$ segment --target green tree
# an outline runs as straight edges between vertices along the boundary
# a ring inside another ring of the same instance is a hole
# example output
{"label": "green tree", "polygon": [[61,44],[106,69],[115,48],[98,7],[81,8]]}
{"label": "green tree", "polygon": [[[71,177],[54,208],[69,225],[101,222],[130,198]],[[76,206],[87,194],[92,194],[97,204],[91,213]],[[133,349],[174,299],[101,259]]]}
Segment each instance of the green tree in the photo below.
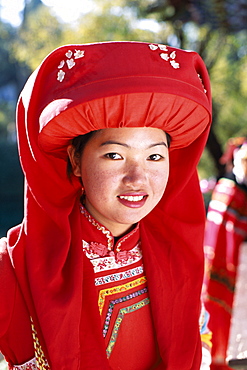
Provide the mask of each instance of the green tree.
{"label": "green tree", "polygon": [[49,8],[43,5],[38,7],[35,11],[35,17],[32,12],[26,14],[24,25],[20,27],[16,41],[13,46],[14,53],[19,62],[24,63],[33,71],[40,63],[48,53],[63,43],[63,39],[64,25],[61,24],[56,17],[51,14]]}
{"label": "green tree", "polygon": [[138,18],[151,18],[163,25],[163,29],[169,28],[169,33],[162,33],[160,42],[170,45],[197,51],[203,58],[208,68],[211,79],[213,98],[213,123],[204,155],[199,168],[202,175],[211,174],[221,176],[225,169],[219,161],[223,151],[225,143],[230,137],[246,135],[246,124],[245,120],[246,114],[246,72],[246,33],[247,25],[245,21],[246,11],[245,6],[241,0],[230,1],[222,0],[203,0],[199,2],[168,0],[119,0],[123,7],[131,8]]}

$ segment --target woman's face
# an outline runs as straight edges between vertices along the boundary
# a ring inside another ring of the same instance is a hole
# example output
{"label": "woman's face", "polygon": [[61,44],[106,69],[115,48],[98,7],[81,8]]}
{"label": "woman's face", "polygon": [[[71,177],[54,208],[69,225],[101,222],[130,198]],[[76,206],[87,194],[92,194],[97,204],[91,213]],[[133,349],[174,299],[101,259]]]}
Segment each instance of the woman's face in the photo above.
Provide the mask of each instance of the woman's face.
{"label": "woman's face", "polygon": [[132,226],[143,218],[154,208],[161,198],[166,187],[169,173],[169,160],[166,133],[160,129],[154,128],[108,128],[96,132],[90,140],[86,144],[80,159],[73,156],[73,147],[69,147],[68,151],[72,165],[74,175],[81,177],[82,182],[85,189],[85,207],[93,217],[111,231],[114,236],[119,236],[127,232]]}

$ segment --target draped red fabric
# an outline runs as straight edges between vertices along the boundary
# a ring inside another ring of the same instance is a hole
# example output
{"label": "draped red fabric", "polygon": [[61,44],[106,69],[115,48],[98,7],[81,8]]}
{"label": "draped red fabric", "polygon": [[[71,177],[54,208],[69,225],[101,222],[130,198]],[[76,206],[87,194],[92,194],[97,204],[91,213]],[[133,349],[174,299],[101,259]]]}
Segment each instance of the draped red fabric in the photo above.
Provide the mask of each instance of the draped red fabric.
{"label": "draped red fabric", "polygon": [[80,185],[76,178],[67,179],[64,149],[73,137],[93,130],[110,127],[143,126],[161,128],[171,134],[172,140],[170,155],[171,170],[168,185],[163,198],[153,211],[141,223],[141,237],[144,260],[150,294],[151,307],[159,348],[163,361],[159,369],[177,370],[200,369],[201,345],[198,325],[200,306],[200,297],[203,274],[203,241],[205,213],[197,176],[196,167],[206,142],[211,120],[211,102],[209,80],[205,66],[198,54],[168,47],[132,42],[112,42],[95,44],[64,46],[51,53],[29,79],[19,100],[17,119],[19,152],[26,183],[24,220],[21,226],[10,230],[8,234],[8,251],[18,285],[38,334],[39,341],[52,370],[109,369],[100,327],[100,320],[89,261],[82,254],[79,207]]}

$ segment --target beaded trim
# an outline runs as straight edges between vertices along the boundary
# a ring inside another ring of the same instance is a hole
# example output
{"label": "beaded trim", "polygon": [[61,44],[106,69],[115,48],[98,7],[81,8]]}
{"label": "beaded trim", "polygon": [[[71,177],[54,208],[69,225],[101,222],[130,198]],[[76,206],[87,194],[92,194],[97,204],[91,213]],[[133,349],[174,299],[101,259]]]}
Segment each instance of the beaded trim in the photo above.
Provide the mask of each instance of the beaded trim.
{"label": "beaded trim", "polygon": [[129,290],[133,288],[141,285],[147,282],[147,280],[145,276],[142,277],[137,279],[131,282],[111,288],[102,290],[99,292],[98,305],[100,313],[101,316],[104,305],[105,301],[105,297],[111,295],[125,291]]}
{"label": "beaded trim", "polygon": [[123,280],[139,275],[141,275],[144,271],[143,265],[142,265],[135,268],[125,271],[119,273],[111,274],[109,275],[96,278],[95,279],[95,286],[98,286]]}
{"label": "beaded trim", "polygon": [[123,297],[110,301],[108,309],[106,316],[104,325],[103,330],[103,337],[106,337],[108,331],[111,318],[115,305],[116,305],[120,303],[128,301],[143,294],[147,293],[148,290],[146,286],[145,288],[142,289]]}
{"label": "beaded trim", "polygon": [[128,307],[124,308],[120,310],[113,329],[112,335],[107,348],[106,350],[107,358],[109,358],[117,339],[118,333],[125,314],[133,312],[141,308],[150,303],[150,302],[149,298],[146,298],[141,301]]}
{"label": "beaded trim", "polygon": [[30,316],[31,322],[31,327],[33,340],[34,346],[35,355],[37,364],[37,369],[40,370],[50,370],[50,367],[45,356],[39,341],[36,329],[35,328],[32,318]]}

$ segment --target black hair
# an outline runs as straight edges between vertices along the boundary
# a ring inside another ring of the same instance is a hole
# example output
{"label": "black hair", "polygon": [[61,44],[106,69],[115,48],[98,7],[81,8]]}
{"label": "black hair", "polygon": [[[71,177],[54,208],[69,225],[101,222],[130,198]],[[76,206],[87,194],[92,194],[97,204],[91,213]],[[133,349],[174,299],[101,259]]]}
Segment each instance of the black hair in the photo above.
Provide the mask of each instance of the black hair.
{"label": "black hair", "polygon": [[[75,148],[74,155],[75,156],[79,158],[80,158],[87,143],[94,135],[97,131],[91,131],[83,135],[80,135],[72,139],[71,145]],[[73,172],[72,166],[70,160],[68,156],[67,163],[67,174],[69,178],[70,178]]]}
{"label": "black hair", "polygon": [[171,139],[172,141],[170,134],[169,134],[165,132],[167,139],[167,143],[169,149],[171,142]]}

